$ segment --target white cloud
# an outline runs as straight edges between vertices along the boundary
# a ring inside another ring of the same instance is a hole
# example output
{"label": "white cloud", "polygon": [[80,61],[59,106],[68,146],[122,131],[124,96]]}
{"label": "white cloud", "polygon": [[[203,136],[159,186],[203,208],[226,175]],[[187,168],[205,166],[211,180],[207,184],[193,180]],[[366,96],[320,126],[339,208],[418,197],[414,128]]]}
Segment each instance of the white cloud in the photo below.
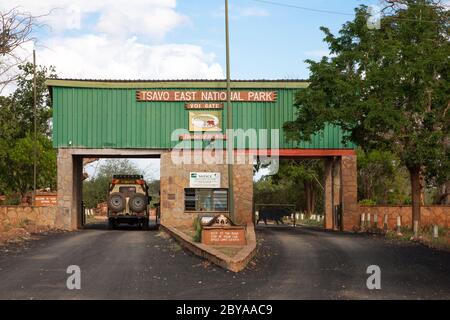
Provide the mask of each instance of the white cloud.
{"label": "white cloud", "polygon": [[264,17],[269,16],[269,12],[266,9],[254,7],[246,7],[244,8],[240,8],[238,9],[239,13],[240,16],[247,17]]}
{"label": "white cloud", "polygon": [[[52,12],[43,18],[51,28],[51,34],[46,38],[40,38],[37,47],[37,63],[43,65],[54,65],[59,76],[70,78],[145,79],[162,79],[203,78],[208,79],[223,78],[223,69],[215,60],[214,54],[204,52],[201,46],[185,44],[161,44],[161,40],[173,29],[189,22],[188,18],[176,11],[176,0],[31,0],[15,0],[14,7],[21,11],[26,11],[36,15]],[[0,0],[0,9],[11,9],[10,0]],[[27,55],[31,57],[31,49]],[[157,44],[152,40],[158,40]]]}
{"label": "white cloud", "polygon": [[223,78],[223,69],[215,60],[215,56],[204,52],[202,48],[194,45],[182,44],[149,45],[138,42],[136,38],[132,38],[124,42],[112,40],[102,35],[88,35],[72,38],[53,38],[45,43],[46,48],[38,51],[39,63],[47,65],[55,65],[59,77],[82,78],[99,78],[122,79],[140,78],[149,79],[172,79],[201,78],[210,79]]}
{"label": "white cloud", "polygon": [[188,18],[176,11],[176,0],[59,0],[15,0],[13,6],[10,0],[0,0],[0,9],[10,9],[17,6],[19,10],[28,11],[35,15],[45,14],[50,12],[50,14],[42,18],[42,21],[50,26],[53,32],[62,32],[66,30],[78,30],[83,29],[82,23],[88,19],[95,19],[95,21],[88,21],[88,23],[93,23],[95,30],[115,36],[138,35],[143,35],[158,39],[162,38],[170,31],[175,28],[188,22]]}

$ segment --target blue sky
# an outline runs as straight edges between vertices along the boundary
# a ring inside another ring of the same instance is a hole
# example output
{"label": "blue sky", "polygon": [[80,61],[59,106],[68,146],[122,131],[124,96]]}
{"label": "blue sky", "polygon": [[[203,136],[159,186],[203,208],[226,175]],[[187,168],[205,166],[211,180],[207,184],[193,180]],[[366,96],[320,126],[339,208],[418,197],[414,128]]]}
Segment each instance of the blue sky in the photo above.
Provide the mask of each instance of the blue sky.
{"label": "blue sky", "polygon": [[[309,58],[318,59],[323,53],[327,52],[327,46],[323,42],[323,33],[319,30],[320,26],[327,26],[333,31],[337,32],[342,24],[353,17],[346,15],[321,13],[267,4],[249,0],[230,0],[230,25],[232,77],[245,79],[264,78],[304,78],[309,75],[304,60]],[[186,30],[176,30],[167,37],[173,41],[185,41],[202,46],[206,51],[215,53],[220,64],[225,67],[224,25],[223,14],[224,8],[222,0],[203,1],[183,0],[178,2],[179,10],[190,17],[195,23]],[[362,4],[377,4],[378,1],[344,0],[296,0],[281,0],[277,2],[325,10],[353,14],[354,8]],[[243,15],[244,8],[248,9],[247,16]],[[252,9],[256,14],[251,14]]]}
{"label": "blue sky", "polygon": [[[136,79],[175,79],[198,78],[216,79],[225,77],[224,0],[218,0],[7,0],[0,0],[0,10],[10,9],[14,6],[37,15],[51,12],[40,21],[47,25],[36,33],[37,41],[36,47],[38,64],[54,65],[60,77],[71,78]],[[319,28],[324,25],[336,33],[342,24],[352,19],[354,8],[362,4],[378,4],[378,0],[274,0],[270,1],[320,10],[340,12],[345,14],[334,14],[310,11],[268,4],[253,0],[230,0],[231,75],[235,79],[269,79],[308,78],[308,71],[305,59],[318,59],[327,54],[327,45],[322,41],[323,35]],[[147,169],[147,179],[159,179],[159,165],[157,161],[143,160],[133,160],[143,169]],[[21,49],[20,55],[30,60],[33,46],[29,43]],[[94,173],[98,164],[92,164],[87,169],[90,174]]]}
{"label": "blue sky", "polygon": [[[206,78],[224,78],[225,72],[224,0],[39,0],[15,0],[14,4],[9,0],[0,0],[0,9],[7,9],[14,5],[36,14],[52,12],[40,21],[48,25],[37,33],[38,42],[36,46],[38,63],[55,65],[60,77],[81,78],[140,78],[155,79]],[[378,4],[379,0],[267,0],[275,2],[321,10],[341,12],[345,14],[316,12],[274,5],[255,0],[230,0],[231,73],[234,79],[250,79],[267,78],[272,79],[307,78],[308,72],[304,59],[318,59],[328,51],[319,26],[326,26],[336,33],[344,22],[352,18],[354,8],[362,4]],[[26,46],[25,54],[31,58],[31,46]]]}

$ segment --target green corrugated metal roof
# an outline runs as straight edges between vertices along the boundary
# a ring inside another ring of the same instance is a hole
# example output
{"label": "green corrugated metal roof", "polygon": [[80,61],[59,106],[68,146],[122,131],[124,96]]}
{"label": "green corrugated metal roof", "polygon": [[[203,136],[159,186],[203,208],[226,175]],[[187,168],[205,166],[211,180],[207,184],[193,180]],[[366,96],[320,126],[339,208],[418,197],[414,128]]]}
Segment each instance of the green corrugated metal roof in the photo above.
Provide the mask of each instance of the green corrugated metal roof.
{"label": "green corrugated metal roof", "polygon": [[[181,88],[226,88],[226,80],[100,80],[78,79],[47,79],[46,84],[50,87],[58,86],[59,87],[73,87],[96,88]],[[305,88],[310,84],[304,80],[233,80],[232,82],[233,88],[294,88]]]}
{"label": "green corrugated metal roof", "polygon": [[[159,149],[172,148],[179,142],[171,140],[171,134],[175,129],[188,128],[188,111],[184,107],[185,102],[136,102],[136,90],[165,89],[169,90],[184,89],[188,90],[219,89],[225,88],[226,83],[220,80],[212,81],[203,80],[193,81],[124,81],[53,79],[46,82],[52,92],[53,112],[53,143],[55,148],[71,147],[76,148],[138,148]],[[352,145],[341,144],[342,132],[338,127],[328,126],[323,134],[314,135],[311,142],[297,142],[286,141],[282,129],[283,123],[294,119],[296,110],[293,105],[296,92],[309,84],[302,80],[288,81],[273,81],[232,81],[233,90],[251,89],[256,90],[275,90],[278,94],[277,102],[233,102],[233,127],[244,129],[281,129],[279,145],[280,149],[300,148],[305,149],[351,149]],[[224,122],[228,113],[224,109],[222,113]]]}

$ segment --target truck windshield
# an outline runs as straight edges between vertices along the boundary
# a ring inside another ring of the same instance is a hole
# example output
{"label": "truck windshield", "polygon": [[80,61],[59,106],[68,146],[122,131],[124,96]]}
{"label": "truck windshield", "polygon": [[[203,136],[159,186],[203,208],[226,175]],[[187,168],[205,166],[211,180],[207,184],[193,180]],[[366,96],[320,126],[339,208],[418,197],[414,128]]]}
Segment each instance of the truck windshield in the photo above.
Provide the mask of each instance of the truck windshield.
{"label": "truck windshield", "polygon": [[125,195],[130,195],[134,193],[136,193],[136,187],[132,186],[123,186],[119,187],[119,192],[124,194]]}

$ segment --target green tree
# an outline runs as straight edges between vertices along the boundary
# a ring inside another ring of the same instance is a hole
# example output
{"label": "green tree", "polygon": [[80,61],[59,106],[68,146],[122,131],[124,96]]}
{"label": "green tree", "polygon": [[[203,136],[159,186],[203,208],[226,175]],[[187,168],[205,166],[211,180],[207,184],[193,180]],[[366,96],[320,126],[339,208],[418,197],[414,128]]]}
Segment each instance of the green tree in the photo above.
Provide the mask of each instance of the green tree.
{"label": "green tree", "polygon": [[322,193],[322,186],[320,182],[323,178],[323,161],[319,160],[304,160],[300,161],[290,160],[280,161],[280,167],[278,173],[273,178],[274,182],[276,183],[281,180],[289,182],[291,187],[291,193],[297,196],[299,192],[303,191],[304,195],[304,201],[300,207],[309,215],[316,213],[316,203]]}
{"label": "green tree", "polygon": [[[10,189],[23,195],[32,189],[33,185],[34,160],[32,156],[34,149],[34,138],[28,135],[14,142],[9,150],[9,155],[8,159],[9,169],[4,172],[4,177],[7,179]],[[52,147],[51,142],[46,136],[39,134],[36,146],[38,156],[37,161],[37,185],[41,188],[49,188],[55,191],[56,187],[56,154]]]}
{"label": "green tree", "polygon": [[280,160],[278,173],[272,176],[266,176],[254,183],[254,200],[256,204],[292,204],[296,206],[296,209],[311,214],[323,211],[323,190],[320,182],[323,178],[323,161],[317,160],[300,161],[288,160]]}
{"label": "green tree", "polygon": [[358,199],[363,200],[372,200],[377,204],[406,204],[409,200],[408,173],[397,158],[392,153],[385,151],[373,150],[369,152],[365,152],[361,149],[357,149],[358,165]]}
{"label": "green tree", "polygon": [[354,20],[346,23],[335,37],[328,28],[321,27],[332,56],[317,62],[308,60],[311,74],[309,87],[298,94],[296,102],[298,117],[295,121],[284,124],[289,138],[307,140],[314,133],[322,130],[327,123],[339,125],[349,134],[343,140],[354,142],[366,151],[378,149],[389,151],[396,155],[409,171],[412,194],[412,211],[413,221],[420,221],[421,174],[429,178],[448,175],[450,156],[449,136],[450,132],[450,86],[448,80],[450,74],[448,58],[450,52],[449,33],[449,9],[430,0],[389,0],[385,15],[381,20],[381,29],[367,28],[368,9],[364,6],[357,8]]}
{"label": "green tree", "polygon": [[[6,193],[8,194],[17,193],[24,195],[33,188],[34,135],[33,92],[33,64],[26,64],[19,66],[20,73],[16,81],[17,87],[13,93],[6,97],[0,97],[0,194]],[[37,131],[37,188],[56,188],[56,153],[52,146],[50,138],[52,112],[49,93],[45,85],[46,78],[56,78],[55,69],[39,66],[36,71],[37,97],[36,113]]]}

